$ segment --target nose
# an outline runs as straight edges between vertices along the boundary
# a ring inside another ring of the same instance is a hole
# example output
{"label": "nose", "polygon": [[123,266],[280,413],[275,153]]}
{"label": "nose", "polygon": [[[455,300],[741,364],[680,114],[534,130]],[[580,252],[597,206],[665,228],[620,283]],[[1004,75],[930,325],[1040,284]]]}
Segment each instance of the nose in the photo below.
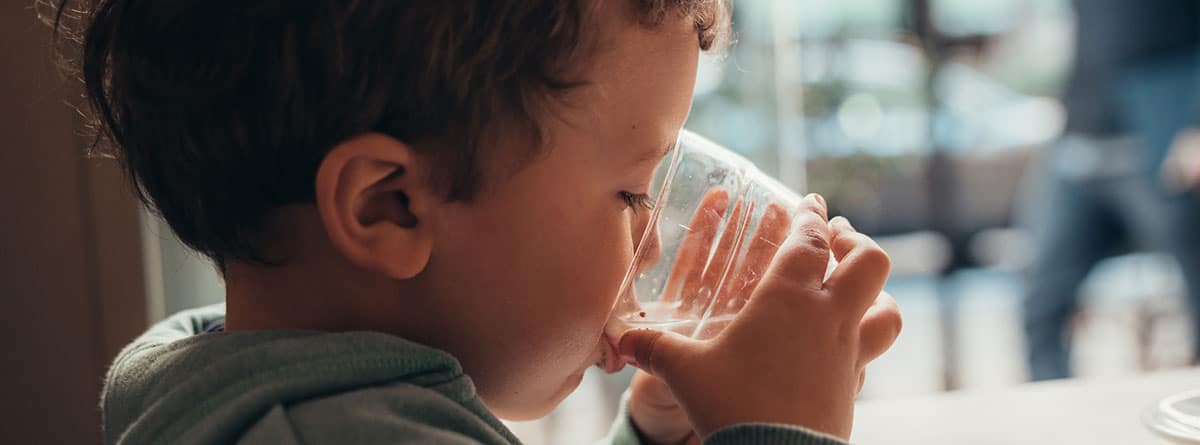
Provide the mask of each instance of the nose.
{"label": "nose", "polygon": [[[641,240],[637,242],[637,253],[635,274],[640,273],[652,266],[661,258],[661,241],[657,221],[650,221],[649,212],[645,212],[643,223],[639,226],[643,229],[634,233],[634,237],[641,237]],[[644,229],[649,225],[649,230]]]}

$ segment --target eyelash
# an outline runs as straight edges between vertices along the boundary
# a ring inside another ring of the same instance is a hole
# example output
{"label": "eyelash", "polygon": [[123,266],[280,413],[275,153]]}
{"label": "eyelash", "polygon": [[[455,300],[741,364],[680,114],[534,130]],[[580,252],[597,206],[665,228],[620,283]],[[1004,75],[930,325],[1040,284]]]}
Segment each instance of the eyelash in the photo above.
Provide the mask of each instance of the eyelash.
{"label": "eyelash", "polygon": [[634,193],[622,191],[618,194],[621,198],[628,206],[636,211],[638,208],[651,209],[654,207],[654,201],[649,195],[641,193]]}

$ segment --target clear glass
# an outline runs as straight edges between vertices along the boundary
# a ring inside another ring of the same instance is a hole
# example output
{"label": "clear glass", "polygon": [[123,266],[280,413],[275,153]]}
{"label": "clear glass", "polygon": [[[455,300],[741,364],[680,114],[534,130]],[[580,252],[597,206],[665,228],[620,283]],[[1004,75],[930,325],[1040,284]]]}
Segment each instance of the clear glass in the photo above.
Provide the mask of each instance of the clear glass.
{"label": "clear glass", "polygon": [[673,151],[657,169],[651,189],[655,204],[651,210],[650,220],[631,265],[625,276],[609,327],[609,335],[616,339],[626,330],[634,328],[665,329],[696,338],[711,338],[729,323],[746,302],[789,232],[790,221],[801,200],[799,195],[758,170],[751,162],[727,149],[694,133],[683,130]]}
{"label": "clear glass", "polygon": [[1163,398],[1143,411],[1142,419],[1144,424],[1153,431],[1176,443],[1185,444],[1200,444],[1200,390],[1191,390]]}

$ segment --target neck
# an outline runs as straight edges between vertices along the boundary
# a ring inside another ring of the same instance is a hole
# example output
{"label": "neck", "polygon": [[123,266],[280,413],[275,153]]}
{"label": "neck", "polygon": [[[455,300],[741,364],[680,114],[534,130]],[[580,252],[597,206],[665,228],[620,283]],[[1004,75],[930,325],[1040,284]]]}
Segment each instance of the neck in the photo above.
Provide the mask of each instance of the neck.
{"label": "neck", "polygon": [[226,331],[276,330],[310,330],[330,332],[369,331],[382,332],[419,341],[425,339],[420,334],[429,320],[408,316],[421,310],[403,306],[405,290],[397,283],[357,269],[346,271],[328,265],[321,267],[290,263],[280,266],[265,266],[240,263],[227,264],[226,277]]}
{"label": "neck", "polygon": [[372,300],[371,295],[387,285],[368,272],[351,266],[327,241],[323,226],[311,206],[292,206],[276,210],[274,221],[286,220],[287,224],[270,224],[269,237],[259,244],[269,258],[282,260],[276,266],[229,260],[225,266],[226,296],[226,330],[304,329],[308,330],[337,331],[369,329],[362,316],[364,303]]}
{"label": "neck", "polygon": [[226,328],[231,331],[244,330],[299,329],[330,331],[342,330],[346,318],[342,311],[330,304],[330,292],[312,281],[311,275],[307,280],[290,266],[264,266],[241,263],[229,263],[226,272]]}

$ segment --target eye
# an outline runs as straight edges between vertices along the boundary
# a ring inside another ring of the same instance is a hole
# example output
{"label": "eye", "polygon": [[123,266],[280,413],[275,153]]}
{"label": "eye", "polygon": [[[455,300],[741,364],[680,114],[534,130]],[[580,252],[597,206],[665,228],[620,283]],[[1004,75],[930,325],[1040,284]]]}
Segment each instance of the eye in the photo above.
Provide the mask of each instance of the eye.
{"label": "eye", "polygon": [[626,204],[628,206],[636,211],[639,208],[652,209],[654,205],[653,199],[646,194],[642,193],[634,193],[623,191],[618,193],[620,197]]}

